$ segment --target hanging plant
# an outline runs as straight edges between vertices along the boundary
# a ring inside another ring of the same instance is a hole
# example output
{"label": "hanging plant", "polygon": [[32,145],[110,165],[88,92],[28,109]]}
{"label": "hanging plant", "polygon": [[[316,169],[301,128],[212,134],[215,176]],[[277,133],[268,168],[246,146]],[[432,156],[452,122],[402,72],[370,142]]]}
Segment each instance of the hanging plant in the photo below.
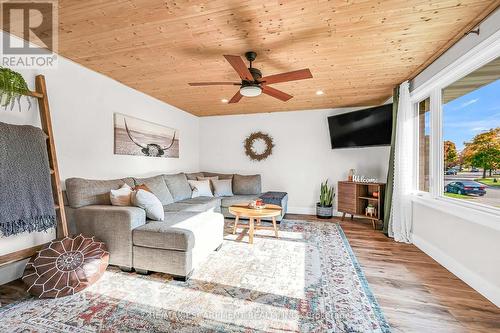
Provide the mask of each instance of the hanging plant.
{"label": "hanging plant", "polygon": [[21,74],[4,67],[0,67],[0,106],[4,107],[6,110],[9,105],[11,110],[12,110],[17,102],[20,112],[21,108],[20,100],[22,96],[26,96],[28,103],[30,109],[31,107],[31,102],[28,96],[30,92],[26,82]]}

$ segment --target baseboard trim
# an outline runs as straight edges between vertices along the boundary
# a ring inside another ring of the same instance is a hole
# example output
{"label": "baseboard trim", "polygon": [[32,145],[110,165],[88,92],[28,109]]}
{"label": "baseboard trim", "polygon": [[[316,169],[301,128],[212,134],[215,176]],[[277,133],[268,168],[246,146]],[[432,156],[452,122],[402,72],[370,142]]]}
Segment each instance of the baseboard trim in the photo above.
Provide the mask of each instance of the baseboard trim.
{"label": "baseboard trim", "polygon": [[498,307],[500,307],[500,287],[496,286],[488,281],[485,280],[480,276],[432,244],[426,241],[417,235],[413,234],[412,237],[414,245],[427,254],[448,270],[485,297]]}
{"label": "baseboard trim", "polygon": [[[314,207],[290,207],[290,205],[287,209],[287,213],[294,214],[314,215],[316,215],[316,208]],[[341,215],[338,211],[334,210],[333,213],[334,216],[339,216]]]}
{"label": "baseboard trim", "polygon": [[314,215],[316,212],[314,208],[308,207],[290,207],[290,205],[287,209],[287,213],[294,214],[299,214]]}

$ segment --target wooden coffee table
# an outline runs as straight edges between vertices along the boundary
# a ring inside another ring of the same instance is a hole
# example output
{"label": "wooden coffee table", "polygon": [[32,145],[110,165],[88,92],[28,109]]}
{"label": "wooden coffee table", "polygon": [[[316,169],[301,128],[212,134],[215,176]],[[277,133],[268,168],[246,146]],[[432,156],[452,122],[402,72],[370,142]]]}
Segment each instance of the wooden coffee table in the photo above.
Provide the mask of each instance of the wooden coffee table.
{"label": "wooden coffee table", "polygon": [[[235,235],[238,224],[240,217],[246,218],[250,219],[248,225],[240,225],[240,227],[249,229],[249,244],[253,244],[254,232],[257,229],[274,230],[276,238],[280,238],[279,237],[276,221],[276,216],[280,216],[282,209],[280,206],[271,204],[266,204],[265,208],[259,209],[249,208],[247,204],[238,204],[229,207],[229,212],[235,216],[235,222],[233,232]],[[273,227],[269,227],[261,226],[261,218],[272,218]]]}

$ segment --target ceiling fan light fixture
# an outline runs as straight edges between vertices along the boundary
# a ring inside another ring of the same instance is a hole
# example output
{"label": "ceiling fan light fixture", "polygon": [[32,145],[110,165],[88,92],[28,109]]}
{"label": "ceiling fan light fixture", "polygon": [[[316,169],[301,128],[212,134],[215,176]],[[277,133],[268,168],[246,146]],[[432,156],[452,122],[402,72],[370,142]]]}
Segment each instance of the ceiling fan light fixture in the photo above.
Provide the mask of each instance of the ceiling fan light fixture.
{"label": "ceiling fan light fixture", "polygon": [[241,95],[245,96],[246,97],[254,97],[258,96],[262,93],[262,89],[260,86],[256,85],[247,85],[241,87],[240,90]]}

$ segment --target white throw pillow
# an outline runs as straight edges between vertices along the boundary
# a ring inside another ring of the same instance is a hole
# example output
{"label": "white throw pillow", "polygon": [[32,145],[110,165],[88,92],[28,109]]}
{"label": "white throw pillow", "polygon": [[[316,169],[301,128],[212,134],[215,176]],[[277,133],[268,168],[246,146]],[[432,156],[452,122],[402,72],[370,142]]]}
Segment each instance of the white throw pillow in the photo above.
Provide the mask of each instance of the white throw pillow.
{"label": "white throw pillow", "polygon": [[148,218],[152,220],[160,221],[164,221],[164,212],[163,207],[159,199],[155,195],[150,192],[140,189],[133,193],[132,197],[132,201],[133,205],[138,207],[144,209]]}
{"label": "white throw pillow", "polygon": [[219,178],[218,176],[206,177],[199,177],[201,176],[197,177],[198,182],[199,181],[204,180],[209,180],[210,182],[210,186],[212,193],[214,190],[214,189],[212,181],[214,180],[218,180]]}
{"label": "white throw pillow", "polygon": [[116,190],[111,190],[110,193],[110,200],[112,205],[117,206],[132,206],[131,200],[132,190],[130,186],[126,184],[124,184],[120,189]]}
{"label": "white throw pillow", "polygon": [[188,180],[189,183],[192,189],[192,198],[198,197],[200,196],[213,197],[213,195],[210,187],[210,183],[208,179],[206,180],[202,180],[198,181],[192,180]]}
{"label": "white throw pillow", "polygon": [[232,179],[222,179],[220,180],[216,180],[212,181],[212,182],[214,189],[214,196],[217,197],[229,196],[233,196],[232,187]]}

